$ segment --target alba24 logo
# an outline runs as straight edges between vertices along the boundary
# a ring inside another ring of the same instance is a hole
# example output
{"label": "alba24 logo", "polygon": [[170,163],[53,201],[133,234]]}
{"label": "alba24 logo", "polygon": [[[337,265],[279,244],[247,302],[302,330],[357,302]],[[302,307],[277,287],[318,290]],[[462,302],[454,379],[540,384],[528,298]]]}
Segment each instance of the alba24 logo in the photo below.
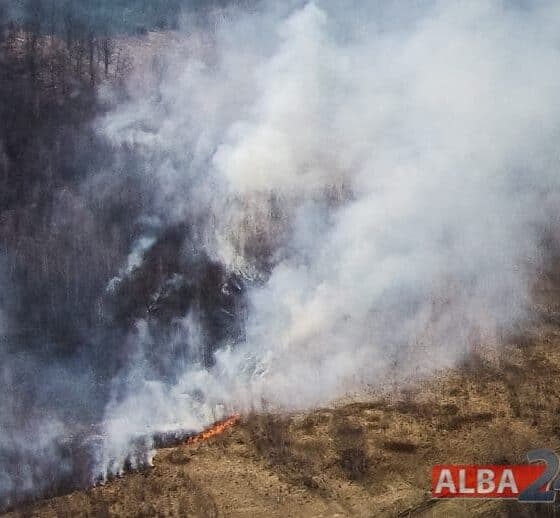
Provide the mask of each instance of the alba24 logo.
{"label": "alba24 logo", "polygon": [[435,465],[432,470],[432,498],[451,498],[516,499],[522,502],[531,502],[535,503],[554,502],[557,491],[560,491],[560,459],[556,453],[548,449],[535,449],[527,453],[528,464],[518,465]]}

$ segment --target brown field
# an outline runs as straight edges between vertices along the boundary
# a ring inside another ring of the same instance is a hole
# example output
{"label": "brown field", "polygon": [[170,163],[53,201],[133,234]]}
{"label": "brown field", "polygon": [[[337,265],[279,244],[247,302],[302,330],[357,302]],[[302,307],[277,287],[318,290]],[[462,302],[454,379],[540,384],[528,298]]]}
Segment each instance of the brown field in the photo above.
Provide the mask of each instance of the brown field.
{"label": "brown field", "polygon": [[444,462],[471,463],[524,463],[526,451],[536,447],[548,447],[560,452],[560,305],[556,279],[549,276],[542,280],[535,301],[535,319],[522,333],[505,341],[498,351],[474,353],[459,367],[388,395],[372,395],[357,401],[295,415],[254,415],[243,418],[240,423],[222,435],[202,443],[162,449],[157,454],[153,469],[131,474],[103,486],[27,505],[5,516],[14,517],[125,517],[364,516],[410,517],[499,516],[556,517],[557,505],[488,501],[436,501],[430,499],[430,471],[433,464]]}

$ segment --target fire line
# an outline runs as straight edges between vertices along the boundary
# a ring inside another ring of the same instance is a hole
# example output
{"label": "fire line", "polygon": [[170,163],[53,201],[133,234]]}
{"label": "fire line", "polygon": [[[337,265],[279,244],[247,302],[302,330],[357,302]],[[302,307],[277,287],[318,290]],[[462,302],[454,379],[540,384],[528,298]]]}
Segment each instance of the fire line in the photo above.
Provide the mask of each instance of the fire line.
{"label": "fire line", "polygon": [[235,414],[225,419],[220,421],[219,421],[209,428],[198,434],[187,439],[186,444],[190,445],[199,443],[207,440],[211,438],[219,435],[223,433],[227,430],[235,425],[240,419],[240,414]]}

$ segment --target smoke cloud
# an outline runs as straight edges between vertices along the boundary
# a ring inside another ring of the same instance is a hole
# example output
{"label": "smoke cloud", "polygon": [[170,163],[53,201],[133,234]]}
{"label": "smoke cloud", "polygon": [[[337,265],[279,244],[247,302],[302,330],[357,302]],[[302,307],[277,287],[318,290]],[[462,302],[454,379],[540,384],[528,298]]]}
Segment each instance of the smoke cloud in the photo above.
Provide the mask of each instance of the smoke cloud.
{"label": "smoke cloud", "polygon": [[371,6],[357,2],[350,10],[325,1],[284,9],[263,8],[251,14],[234,11],[217,25],[207,49],[192,33],[170,59],[157,90],[156,103],[139,96],[103,121],[103,127],[115,142],[133,142],[147,153],[146,181],[152,181],[158,198],[155,209],[162,220],[203,219],[199,240],[213,258],[262,282],[250,289],[245,341],[218,353],[217,384],[232,383],[280,404],[316,404],[362,382],[374,382],[393,360],[417,368],[443,365],[463,355],[473,343],[492,339],[523,316],[532,270],[540,261],[539,232],[550,216],[557,194],[555,138],[558,130],[557,76],[554,65],[558,59],[554,27],[559,11],[551,3],[525,8],[478,1],[469,5],[434,3],[403,13],[395,6]]}
{"label": "smoke cloud", "polygon": [[[65,393],[46,373],[58,368],[70,373],[68,387],[98,386],[94,393],[79,389],[77,399],[87,409],[76,430],[66,410],[17,421],[20,394],[15,388],[1,407],[9,431],[0,433],[0,451],[16,452],[28,462],[72,473],[76,451],[91,451],[84,476],[88,484],[149,462],[158,437],[180,437],[232,412],[266,408],[301,409],[323,404],[351,392],[407,380],[456,363],[478,344],[498,346],[501,335],[526,318],[533,275],[545,259],[542,244],[545,230],[558,218],[559,185],[557,144],[560,133],[558,4],[548,1],[516,4],[478,0],[470,2],[420,2],[404,7],[399,2],[318,1],[215,8],[202,20],[182,17],[177,32],[151,34],[132,50],[135,66],[129,78],[126,100],[114,100],[109,89],[103,93],[114,107],[95,121],[95,130],[109,146],[114,160],[79,181],[78,195],[100,211],[121,196],[133,200],[118,214],[131,231],[116,239],[123,253],[98,284],[94,325],[81,327],[83,338],[97,353],[103,340],[116,345],[96,360],[74,352],[60,361],[31,359],[43,383],[56,394]],[[0,468],[0,495],[11,495],[19,474]],[[18,360],[12,359],[0,369],[0,385],[12,388]],[[35,429],[39,418],[41,443],[27,441],[11,430]],[[10,328],[9,300],[0,297],[0,327]],[[71,431],[75,435],[65,462],[60,461],[60,442]],[[41,471],[35,471],[27,493],[40,492]],[[103,229],[123,223],[98,219],[94,226]]]}

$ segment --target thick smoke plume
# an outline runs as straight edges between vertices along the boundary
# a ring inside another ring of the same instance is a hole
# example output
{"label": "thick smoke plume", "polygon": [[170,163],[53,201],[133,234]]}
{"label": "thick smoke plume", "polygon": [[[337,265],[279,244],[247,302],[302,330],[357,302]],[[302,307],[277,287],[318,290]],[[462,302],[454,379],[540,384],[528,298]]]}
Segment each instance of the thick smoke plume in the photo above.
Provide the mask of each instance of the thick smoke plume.
{"label": "thick smoke plume", "polygon": [[[112,157],[80,178],[71,192],[60,192],[54,214],[76,237],[83,229],[67,221],[74,214],[87,214],[86,239],[103,236],[90,261],[105,260],[88,274],[86,261],[76,273],[91,303],[73,338],[79,344],[64,354],[17,354],[3,344],[0,386],[10,389],[2,403],[0,449],[14,456],[0,471],[0,495],[9,501],[43,490],[45,472],[74,473],[78,454],[87,457],[84,484],[149,462],[154,441],[196,430],[230,412],[265,408],[308,408],[371,385],[381,387],[454,364],[478,344],[497,346],[502,335],[526,317],[532,277],[544,260],[542,242],[552,223],[558,220],[560,108],[557,92],[560,86],[560,6],[551,1],[514,4],[490,1],[397,3],[317,1],[218,7],[200,17],[180,17],[177,31],[153,33],[128,41],[134,64],[127,81],[127,95],[116,98],[108,86],[101,92],[110,110],[94,119],[93,129]],[[0,327],[19,326],[13,301],[19,288],[6,265],[2,277],[7,295],[0,298]],[[59,399],[43,413],[22,410],[21,399],[28,396],[39,409],[42,390]],[[13,382],[18,371],[40,373],[36,379]],[[7,266],[16,253],[7,249]]]}

